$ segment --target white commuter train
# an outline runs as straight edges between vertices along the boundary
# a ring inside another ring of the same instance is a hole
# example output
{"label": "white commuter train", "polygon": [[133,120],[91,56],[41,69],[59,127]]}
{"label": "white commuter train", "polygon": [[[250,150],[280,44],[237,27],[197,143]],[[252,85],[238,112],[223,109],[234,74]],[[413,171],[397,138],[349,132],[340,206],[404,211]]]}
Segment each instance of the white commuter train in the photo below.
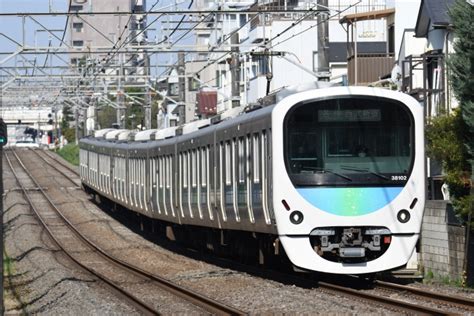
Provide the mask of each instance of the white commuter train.
{"label": "white commuter train", "polygon": [[[129,209],[174,227],[184,227],[192,239],[194,230],[209,229],[207,236],[217,235],[221,245],[242,241],[240,248],[257,249],[259,253],[277,255],[282,247],[294,267],[304,270],[343,274],[366,274],[405,266],[414,251],[419,237],[425,200],[424,125],[423,108],[416,100],[405,94],[381,89],[362,87],[333,87],[299,92],[284,90],[268,98],[258,107],[234,110],[239,114],[194,122],[179,128],[140,132],[131,141],[127,131],[104,130],[80,141],[80,169],[82,182],[85,188]],[[245,234],[256,240],[237,237],[224,240],[222,236]]]}

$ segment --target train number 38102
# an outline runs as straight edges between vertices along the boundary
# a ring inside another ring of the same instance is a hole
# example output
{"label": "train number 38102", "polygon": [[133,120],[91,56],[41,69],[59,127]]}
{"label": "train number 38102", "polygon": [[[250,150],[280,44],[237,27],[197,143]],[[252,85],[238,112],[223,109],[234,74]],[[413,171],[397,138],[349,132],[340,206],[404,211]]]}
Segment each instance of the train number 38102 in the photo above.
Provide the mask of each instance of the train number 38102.
{"label": "train number 38102", "polygon": [[392,181],[405,181],[407,180],[407,176],[403,175],[392,175],[391,178]]}

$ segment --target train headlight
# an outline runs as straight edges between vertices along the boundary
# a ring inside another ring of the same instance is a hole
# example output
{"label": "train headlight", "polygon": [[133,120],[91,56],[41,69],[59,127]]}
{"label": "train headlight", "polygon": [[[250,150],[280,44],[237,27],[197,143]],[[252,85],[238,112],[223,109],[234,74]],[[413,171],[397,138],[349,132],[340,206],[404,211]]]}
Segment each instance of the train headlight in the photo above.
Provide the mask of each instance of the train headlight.
{"label": "train headlight", "polygon": [[295,224],[295,225],[299,224],[303,221],[304,217],[302,213],[299,211],[293,211],[290,215],[290,219],[291,223]]}
{"label": "train headlight", "polygon": [[410,219],[410,214],[407,210],[403,209],[399,211],[397,215],[397,219],[402,223],[407,223]]}

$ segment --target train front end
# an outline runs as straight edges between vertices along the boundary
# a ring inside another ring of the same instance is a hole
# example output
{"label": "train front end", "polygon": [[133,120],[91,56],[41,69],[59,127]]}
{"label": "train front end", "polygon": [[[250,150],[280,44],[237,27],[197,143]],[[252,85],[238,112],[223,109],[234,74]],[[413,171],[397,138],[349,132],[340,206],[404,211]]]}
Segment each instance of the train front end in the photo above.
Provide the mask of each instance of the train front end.
{"label": "train front end", "polygon": [[339,87],[303,92],[289,96],[278,103],[272,113],[274,173],[273,193],[276,221],[280,240],[291,262],[300,269],[342,274],[364,274],[392,269],[406,265],[414,250],[419,237],[425,201],[425,165],[424,161],[423,108],[415,99],[402,93],[365,87]]}

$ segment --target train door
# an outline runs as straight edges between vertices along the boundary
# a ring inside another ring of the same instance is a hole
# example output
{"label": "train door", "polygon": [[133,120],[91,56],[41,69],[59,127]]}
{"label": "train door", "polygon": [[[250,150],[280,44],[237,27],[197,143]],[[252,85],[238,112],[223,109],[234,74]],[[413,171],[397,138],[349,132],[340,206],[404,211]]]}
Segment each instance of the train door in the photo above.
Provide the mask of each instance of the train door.
{"label": "train door", "polygon": [[200,166],[199,170],[200,174],[198,184],[200,187],[199,192],[199,196],[200,214],[208,213],[210,220],[213,220],[213,215],[211,210],[210,201],[210,195],[209,172],[209,147],[205,146],[200,148],[198,155],[200,155]]}
{"label": "train door", "polygon": [[143,163],[143,159],[144,158],[141,157],[137,158],[137,196],[139,208],[141,210],[145,209],[144,208],[142,201],[143,203],[143,168],[144,170]]}
{"label": "train door", "polygon": [[118,198],[123,202],[125,202],[125,200],[122,187],[122,172],[123,168],[122,163],[122,158],[118,155],[117,154],[116,161],[116,174],[115,172],[117,179],[117,189],[116,187]]}
{"label": "train door", "polygon": [[268,163],[269,159],[268,138],[267,131],[263,130],[260,135],[260,145],[261,163],[260,174],[262,193],[262,208],[264,216],[265,222],[267,224],[271,224],[270,212],[268,204],[269,197],[268,194]]}
{"label": "train door", "polygon": [[158,156],[158,201],[157,199],[158,205],[158,211],[159,213],[164,212],[165,215],[168,215],[166,204],[166,198],[165,194],[166,186],[166,182],[165,180],[167,171],[165,165],[166,167],[166,161],[165,163],[166,158],[164,156],[160,156],[159,158]]}
{"label": "train door", "polygon": [[134,176],[135,172],[134,163],[134,159],[132,158],[128,158],[130,170],[128,171],[129,175],[129,197],[130,205],[133,206],[134,206]]}
{"label": "train door", "polygon": [[233,182],[233,168],[232,164],[233,156],[233,149],[232,142],[233,141],[229,140],[225,142],[224,153],[224,197],[226,213],[230,214],[234,213],[234,200],[233,195],[234,197]]}
{"label": "train door", "polygon": [[225,165],[225,143],[220,141],[218,151],[218,164],[217,171],[219,178],[217,190],[218,201],[222,215],[222,219],[225,223],[227,221],[227,217],[225,203],[225,185],[226,177],[225,179],[226,174]]}
{"label": "train door", "polygon": [[141,171],[142,169],[142,204],[145,211],[147,212],[149,211],[148,204],[148,194],[147,190],[148,186],[148,170],[149,170],[147,162],[146,154],[144,151],[144,156],[141,160],[142,166]]}
{"label": "train door", "polygon": [[111,153],[111,177],[110,175],[111,181],[111,186],[112,196],[114,199],[118,199],[116,188],[116,159],[114,155],[115,154],[112,150]]}
{"label": "train door", "polygon": [[254,169],[254,162],[255,162],[253,154],[254,148],[251,134],[248,134],[246,138],[246,168],[247,174],[246,172],[247,192],[247,206],[249,219],[251,223],[255,223],[255,219],[253,205],[253,187],[254,179],[253,175]]}
{"label": "train door", "polygon": [[142,164],[142,159],[143,158],[139,157],[137,159],[137,181],[136,185],[137,193],[137,203],[140,210],[143,210],[142,197],[142,169],[143,171]]}
{"label": "train door", "polygon": [[148,199],[146,200],[148,207],[152,213],[155,213],[156,209],[155,203],[154,202],[156,197],[154,191],[155,193],[156,185],[156,168],[155,157],[150,156],[150,154],[147,154],[147,166],[148,170],[146,174],[148,180],[147,181],[146,189]]}
{"label": "train door", "polygon": [[264,206],[263,191],[264,186],[263,171],[265,168],[265,164],[266,158],[263,157],[263,147],[265,146],[263,140],[263,133],[254,133],[252,136],[252,168],[253,166],[252,175],[252,202],[254,214],[257,222],[264,222],[268,223],[269,217]]}
{"label": "train door", "polygon": [[246,179],[247,169],[247,158],[246,160],[247,153],[246,142],[245,137],[239,137],[237,143],[237,177],[236,181],[237,193],[237,206],[239,213],[243,218],[247,218],[248,211],[247,210],[247,183]]}
{"label": "train door", "polygon": [[231,162],[230,160],[231,168],[231,175],[232,197],[232,212],[234,213],[236,222],[240,222],[240,217],[238,208],[237,203],[237,190],[238,160],[238,142],[236,138],[233,138],[231,142]]}
{"label": "train door", "polygon": [[173,162],[172,155],[166,155],[165,158],[165,165],[166,171],[165,182],[166,180],[165,187],[165,192],[166,206],[170,213],[172,217],[176,216],[174,211],[173,202]]}
{"label": "train door", "polygon": [[273,207],[273,189],[272,185],[273,181],[272,179],[273,175],[273,171],[272,170],[273,166],[272,161],[273,161],[272,152],[272,132],[270,128],[266,132],[266,138],[265,142],[266,146],[264,154],[264,157],[266,157],[266,165],[265,172],[266,188],[265,195],[266,205],[270,219],[270,222],[275,219]]}
{"label": "train door", "polygon": [[189,209],[188,200],[188,154],[184,151],[179,154],[180,159],[178,172],[179,176],[179,181],[178,185],[180,189],[178,198],[179,200],[179,205],[181,213],[180,213],[182,217],[185,217],[185,212],[187,213],[189,212],[188,207]]}
{"label": "train door", "polygon": [[108,187],[109,193],[112,197],[112,187],[113,183],[112,173],[112,163],[113,159],[112,155],[112,151],[110,149],[110,153],[108,155],[109,164],[108,171]]}

